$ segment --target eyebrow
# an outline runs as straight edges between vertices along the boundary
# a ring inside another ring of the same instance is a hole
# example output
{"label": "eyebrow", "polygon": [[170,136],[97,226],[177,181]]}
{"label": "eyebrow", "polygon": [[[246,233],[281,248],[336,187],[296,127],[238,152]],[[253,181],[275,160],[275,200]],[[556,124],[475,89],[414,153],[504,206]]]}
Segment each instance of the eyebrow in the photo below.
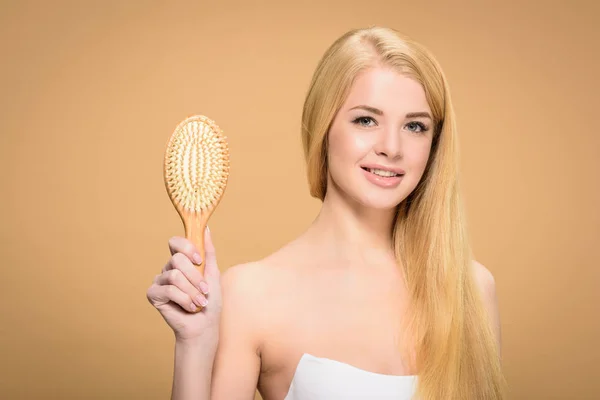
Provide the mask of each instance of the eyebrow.
{"label": "eyebrow", "polygon": [[[358,109],[362,109],[370,112],[377,115],[383,115],[383,111],[380,110],[374,107],[369,106],[365,105],[359,105],[349,109],[351,110]],[[432,116],[427,112],[411,112],[413,113],[408,113],[406,114],[406,118],[417,118],[421,117],[426,118],[433,120]]]}

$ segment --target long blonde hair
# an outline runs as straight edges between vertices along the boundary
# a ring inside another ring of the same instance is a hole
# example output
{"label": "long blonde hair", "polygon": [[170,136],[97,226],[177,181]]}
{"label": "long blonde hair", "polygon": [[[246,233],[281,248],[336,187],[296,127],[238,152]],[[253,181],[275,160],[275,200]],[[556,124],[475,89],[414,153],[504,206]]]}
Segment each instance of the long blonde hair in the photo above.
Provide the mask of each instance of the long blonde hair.
{"label": "long blonde hair", "polygon": [[321,59],[313,76],[305,102],[302,117],[302,138],[311,196],[324,200],[327,189],[327,134],[332,121],[345,100],[356,76],[364,69],[378,65],[389,66],[421,83],[432,112],[435,126],[430,157],[422,178],[414,190],[398,207],[392,234],[396,258],[404,273],[410,300],[409,311],[404,320],[405,339],[402,350],[410,364],[418,373],[417,398],[424,400],[457,399],[495,400],[505,398],[506,387],[497,344],[489,317],[473,274],[473,262],[459,186],[458,171],[458,146],[454,113],[447,81],[438,63],[427,49],[392,29],[373,27],[349,31],[333,43]]}

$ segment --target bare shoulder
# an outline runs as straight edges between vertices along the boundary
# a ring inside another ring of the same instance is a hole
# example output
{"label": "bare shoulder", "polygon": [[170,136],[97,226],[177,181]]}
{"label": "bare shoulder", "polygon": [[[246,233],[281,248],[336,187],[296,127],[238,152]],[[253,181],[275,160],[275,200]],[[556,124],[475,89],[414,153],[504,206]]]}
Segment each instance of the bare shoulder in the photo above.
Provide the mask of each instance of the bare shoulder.
{"label": "bare shoulder", "polygon": [[265,267],[259,262],[247,262],[249,263],[238,264],[230,267],[225,270],[221,277],[221,283],[224,288],[230,288],[240,290],[251,290],[253,286],[253,280],[258,280],[258,275],[264,274]]}
{"label": "bare shoulder", "polygon": [[284,279],[286,270],[285,265],[281,266],[276,257],[278,252],[260,260],[235,265],[226,269],[221,276],[221,285],[223,296],[223,302],[231,305],[230,309],[240,310],[256,314],[251,310],[259,310],[264,313],[268,308],[269,302],[265,300],[270,298],[273,291],[281,287]]}
{"label": "bare shoulder", "polygon": [[257,304],[263,296],[260,296],[273,278],[269,271],[269,267],[264,263],[259,261],[247,262],[249,263],[238,264],[228,268],[224,272],[221,277],[221,286],[224,305],[231,305],[230,310],[248,311],[259,308]]}
{"label": "bare shoulder", "polygon": [[224,308],[226,302],[230,305],[229,309],[235,312],[239,310],[258,317],[257,313],[264,315],[270,313],[278,302],[273,302],[274,298],[281,300],[285,293],[289,292],[290,286],[294,286],[299,264],[303,265],[307,251],[297,239],[287,243],[272,253],[261,259],[232,266],[226,269],[221,276],[221,285],[223,296]]}
{"label": "bare shoulder", "polygon": [[238,264],[228,268],[221,274],[221,285],[223,309],[223,317],[234,319],[239,323],[248,323],[252,330],[248,334],[256,338],[264,337],[271,326],[278,320],[277,316],[281,311],[290,291],[294,284],[294,259],[287,246],[264,258],[254,261]]}
{"label": "bare shoulder", "polygon": [[501,339],[500,318],[498,306],[498,300],[496,290],[496,283],[493,275],[487,267],[475,260],[473,260],[474,276],[485,306],[492,321],[493,328],[495,333],[499,348],[501,345]]}
{"label": "bare shoulder", "polygon": [[495,297],[496,288],[495,279],[491,271],[478,261],[473,260],[473,265],[475,277],[479,287],[483,294],[485,298]]}

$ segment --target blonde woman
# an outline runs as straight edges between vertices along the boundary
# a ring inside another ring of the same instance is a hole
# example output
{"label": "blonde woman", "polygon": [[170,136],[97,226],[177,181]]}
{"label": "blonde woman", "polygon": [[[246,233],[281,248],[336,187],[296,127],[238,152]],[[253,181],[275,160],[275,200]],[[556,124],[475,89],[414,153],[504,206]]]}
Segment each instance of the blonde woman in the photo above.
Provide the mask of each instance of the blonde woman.
{"label": "blonde woman", "polygon": [[[257,387],[265,400],[408,399],[503,399],[505,388],[500,361],[500,328],[494,281],[489,271],[472,258],[459,189],[457,134],[449,87],[439,64],[424,47],[390,29],[375,27],[347,32],[328,49],[316,69],[305,100],[301,129],[311,195],[323,201],[320,213],[303,234],[264,259],[230,268],[220,277],[213,244],[208,233],[205,277],[193,267],[198,262],[195,246],[181,237],[169,241],[172,256],[146,294],[176,335],[173,399],[252,400]],[[201,313],[188,312],[201,304]]]}

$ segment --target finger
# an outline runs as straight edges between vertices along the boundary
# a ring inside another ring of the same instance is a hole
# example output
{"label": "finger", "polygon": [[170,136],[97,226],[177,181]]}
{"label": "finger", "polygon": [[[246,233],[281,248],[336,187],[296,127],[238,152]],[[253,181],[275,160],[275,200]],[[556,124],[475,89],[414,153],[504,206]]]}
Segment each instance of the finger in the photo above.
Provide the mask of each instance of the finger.
{"label": "finger", "polygon": [[184,254],[180,253],[175,253],[170,259],[163,269],[163,273],[172,270],[180,270],[190,283],[204,294],[207,294],[209,290],[209,285],[200,272]]}
{"label": "finger", "polygon": [[216,251],[212,239],[212,235],[208,227],[205,233],[205,249],[206,261],[204,273],[204,277],[209,285],[211,303],[218,307],[221,303],[220,271],[216,259]]}
{"label": "finger", "polygon": [[216,250],[212,238],[211,233],[207,225],[204,236],[205,246],[205,256],[206,260],[204,277],[210,285],[219,283],[220,273],[216,257]]}
{"label": "finger", "polygon": [[170,302],[177,304],[185,310],[195,312],[198,310],[198,306],[192,300],[190,296],[180,290],[180,289],[173,285],[152,285],[147,292],[147,297],[151,304],[157,307],[167,304]]}
{"label": "finger", "polygon": [[171,255],[173,255],[177,253],[181,253],[185,255],[196,264],[201,265],[202,257],[197,248],[191,241],[183,237],[175,236],[170,238],[168,243]]}
{"label": "finger", "polygon": [[190,299],[199,306],[205,307],[208,302],[205,296],[185,277],[181,271],[177,269],[173,269],[158,276],[156,283],[158,285],[162,285],[166,286],[171,285],[176,287],[184,293],[188,295]]}

